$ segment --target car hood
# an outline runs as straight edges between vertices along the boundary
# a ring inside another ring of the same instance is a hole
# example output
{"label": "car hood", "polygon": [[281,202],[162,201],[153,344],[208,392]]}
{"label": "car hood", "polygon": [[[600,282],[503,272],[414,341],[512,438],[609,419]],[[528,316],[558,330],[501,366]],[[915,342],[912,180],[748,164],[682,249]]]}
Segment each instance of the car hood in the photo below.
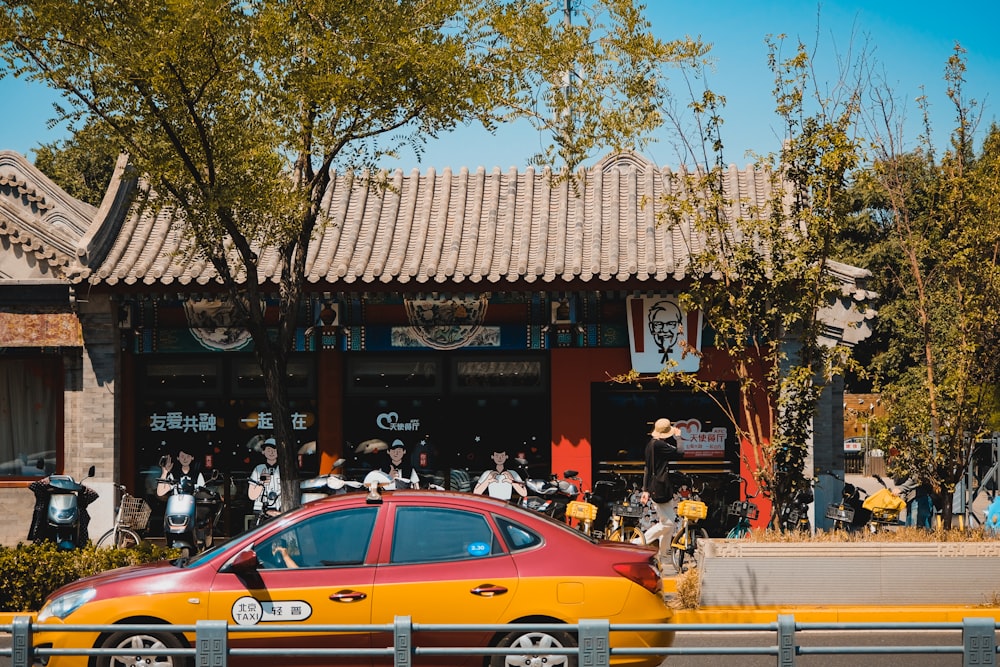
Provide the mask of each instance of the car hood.
{"label": "car hood", "polygon": [[96,588],[100,591],[118,587],[130,581],[138,579],[152,580],[159,574],[176,573],[179,569],[169,561],[160,561],[152,563],[119,568],[98,573],[78,580],[62,587],[47,597],[50,599],[71,592],[92,587]]}

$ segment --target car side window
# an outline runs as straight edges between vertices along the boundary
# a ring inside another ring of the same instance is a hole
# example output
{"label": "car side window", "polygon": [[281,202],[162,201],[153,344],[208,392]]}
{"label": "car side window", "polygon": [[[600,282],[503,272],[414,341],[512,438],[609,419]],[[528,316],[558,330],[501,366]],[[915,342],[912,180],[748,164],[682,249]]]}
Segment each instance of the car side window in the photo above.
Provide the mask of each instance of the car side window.
{"label": "car side window", "polygon": [[372,536],[378,507],[372,506],[345,510],[336,510],[311,517],[271,537],[255,546],[255,552],[263,568],[310,568],[358,565],[363,564]]}
{"label": "car side window", "polygon": [[525,527],[498,516],[495,519],[507,544],[508,548],[512,551],[522,550],[542,544],[542,538],[537,534]]}
{"label": "car side window", "polygon": [[486,518],[479,513],[441,508],[417,507],[399,507],[396,511],[390,560],[393,564],[408,563],[425,563],[474,559],[502,552],[500,544]]}

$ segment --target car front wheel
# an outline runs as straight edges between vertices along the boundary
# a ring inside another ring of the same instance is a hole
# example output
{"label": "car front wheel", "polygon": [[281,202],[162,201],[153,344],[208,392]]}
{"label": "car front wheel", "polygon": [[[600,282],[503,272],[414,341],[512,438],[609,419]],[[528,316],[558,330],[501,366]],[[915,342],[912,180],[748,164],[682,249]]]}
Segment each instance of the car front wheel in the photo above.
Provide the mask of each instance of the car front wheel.
{"label": "car front wheel", "polygon": [[111,635],[102,643],[101,648],[120,650],[121,654],[110,656],[98,656],[97,661],[98,667],[183,667],[188,664],[183,656],[157,655],[139,655],[128,653],[134,649],[172,649],[183,648],[181,641],[174,635],[163,633],[139,632],[119,632]]}
{"label": "car front wheel", "polygon": [[524,654],[509,654],[492,656],[489,667],[560,667],[576,667],[577,663],[576,655],[556,654],[548,654],[545,650],[555,648],[575,648],[577,644],[573,636],[565,632],[549,632],[524,631],[509,633],[503,637],[497,647],[524,649]]}

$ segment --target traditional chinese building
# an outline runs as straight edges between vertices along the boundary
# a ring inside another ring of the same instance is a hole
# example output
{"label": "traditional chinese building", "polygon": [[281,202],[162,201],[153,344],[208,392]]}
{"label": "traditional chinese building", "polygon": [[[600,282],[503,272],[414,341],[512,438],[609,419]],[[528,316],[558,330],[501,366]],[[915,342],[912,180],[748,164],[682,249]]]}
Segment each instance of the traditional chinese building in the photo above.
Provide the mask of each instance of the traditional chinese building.
{"label": "traditional chinese building", "polygon": [[[735,396],[735,385],[698,314],[680,310],[675,294],[686,286],[688,258],[698,236],[689,228],[659,224],[672,173],[631,155],[601,159],[580,181],[556,181],[546,171],[395,172],[389,190],[375,191],[350,174],[336,174],[325,202],[327,220],[307,262],[307,294],[288,379],[302,470],[323,470],[370,438],[403,440],[424,478],[457,489],[486,466],[497,442],[527,459],[535,473],[580,471],[586,487],[614,462],[637,461],[654,419],[666,416],[682,427],[690,465],[713,471],[739,470],[739,446],[733,429],[710,396],[645,382],[641,388],[608,380],[632,369],[656,373],[668,360],[723,382],[721,392]],[[0,195],[5,230],[48,229],[57,213],[75,218],[52,279],[66,295],[60,311],[80,322],[82,335],[47,353],[41,339],[23,341],[35,357],[59,358],[62,403],[53,404],[64,424],[57,435],[36,433],[26,460],[51,449],[53,466],[75,474],[96,460],[103,506],[95,510],[95,528],[110,520],[113,482],[149,494],[160,454],[182,444],[197,451],[203,465],[230,475],[228,530],[240,530],[247,508],[239,486],[273,425],[248,337],[232,320],[211,265],[196,253],[177,218],[136,205],[147,194],[122,163],[99,210],[72,201],[16,153],[0,153],[11,183]],[[864,270],[833,264],[844,287],[841,299],[829,305],[826,316],[831,342],[853,343],[868,332]],[[842,395],[835,386],[820,406],[811,465],[831,470],[843,465]],[[726,197],[764,209],[771,195],[769,173],[732,168],[725,177]],[[0,503],[23,516],[0,539],[15,542],[27,528],[29,470],[20,469],[0,480]],[[6,232],[0,267],[27,255],[22,232]],[[0,294],[27,295],[25,275],[0,273]],[[261,248],[260,284],[276,291],[276,262]],[[47,191],[55,210],[44,214],[21,190]],[[21,354],[6,347],[0,357],[0,373],[14,369]],[[685,344],[700,350],[704,363],[680,351]]]}

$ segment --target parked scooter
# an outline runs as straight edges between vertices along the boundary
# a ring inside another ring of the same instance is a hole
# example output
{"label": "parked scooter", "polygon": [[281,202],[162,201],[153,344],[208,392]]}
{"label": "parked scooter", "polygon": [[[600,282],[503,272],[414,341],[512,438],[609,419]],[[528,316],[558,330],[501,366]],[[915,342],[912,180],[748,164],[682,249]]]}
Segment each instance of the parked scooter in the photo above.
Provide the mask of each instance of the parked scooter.
{"label": "parked scooter", "polygon": [[779,515],[779,525],[782,532],[790,533],[794,532],[811,533],[812,529],[809,517],[809,505],[814,501],[814,495],[811,488],[799,488],[792,494],[792,498],[782,506]]}
{"label": "parked scooter", "polygon": [[870,532],[875,533],[900,525],[899,517],[906,504],[904,500],[892,490],[880,476],[873,475],[883,488],[869,495],[863,502],[863,508],[870,512],[870,519],[867,527]]}
{"label": "parked scooter", "polygon": [[863,495],[868,495],[860,488],[847,482],[833,473],[826,473],[845,484],[843,485],[841,502],[828,505],[825,516],[833,521],[834,530],[842,530],[846,532],[853,532],[862,528],[871,519],[871,511],[863,507],[864,501]]}
{"label": "parked scooter", "polygon": [[[345,479],[340,473],[331,473],[300,481],[300,505],[329,496],[344,494],[350,491],[363,489],[364,485],[358,481]],[[340,468],[346,463],[346,459],[339,459],[332,464],[334,469]]]}
{"label": "parked scooter", "polygon": [[188,557],[212,546],[214,542],[214,529],[224,507],[223,499],[216,489],[212,488],[222,482],[222,475],[214,471],[204,487],[197,487],[190,477],[185,476],[176,481],[161,479],[157,481],[171,485],[171,491],[167,497],[164,515],[164,536],[167,547],[180,549],[182,557]]}
{"label": "parked scooter", "polygon": [[[36,496],[35,512],[29,538],[36,542],[53,540],[59,549],[70,550],[83,546],[88,539],[87,526],[89,519],[86,507],[98,498],[98,494],[81,483],[95,475],[95,466],[91,466],[85,478],[78,483],[71,475],[49,475],[47,481],[39,480],[28,486]],[[44,520],[41,515],[44,509]]]}
{"label": "parked scooter", "polygon": [[528,494],[521,502],[524,507],[547,514],[560,521],[565,521],[567,505],[578,497],[581,480],[577,470],[566,470],[563,474],[564,479],[558,479],[554,473],[546,480],[534,479],[525,480]]}

